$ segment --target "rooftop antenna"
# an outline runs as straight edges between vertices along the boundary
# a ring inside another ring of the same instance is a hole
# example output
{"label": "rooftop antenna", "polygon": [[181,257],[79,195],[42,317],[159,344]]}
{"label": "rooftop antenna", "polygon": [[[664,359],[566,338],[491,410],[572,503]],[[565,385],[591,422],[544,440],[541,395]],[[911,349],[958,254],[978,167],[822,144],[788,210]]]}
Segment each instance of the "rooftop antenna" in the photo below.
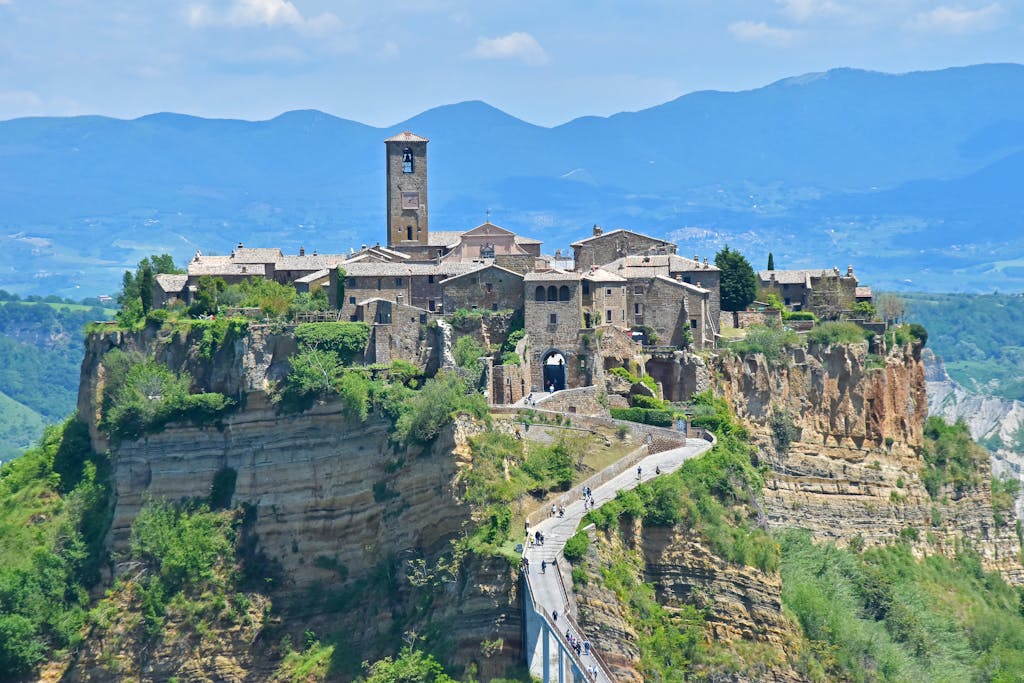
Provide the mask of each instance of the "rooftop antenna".
{"label": "rooftop antenna", "polygon": [[491,211],[488,207],[485,212],[486,218],[486,223],[489,224],[490,222],[489,218],[491,213]]}

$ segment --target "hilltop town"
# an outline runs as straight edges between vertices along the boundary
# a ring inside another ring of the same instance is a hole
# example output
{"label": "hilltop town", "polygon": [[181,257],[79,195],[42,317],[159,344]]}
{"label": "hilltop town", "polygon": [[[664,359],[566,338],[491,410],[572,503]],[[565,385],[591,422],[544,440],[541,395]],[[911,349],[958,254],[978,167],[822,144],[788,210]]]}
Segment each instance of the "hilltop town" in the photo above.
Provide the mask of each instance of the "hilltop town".
{"label": "hilltop town", "polygon": [[[653,352],[714,349],[723,340],[723,330],[768,322],[782,313],[763,304],[748,312],[722,311],[720,270],[708,257],[679,255],[677,244],[626,229],[605,230],[595,224],[590,235],[571,244],[572,253],[542,254],[542,241],[487,222],[465,231],[430,230],[427,139],[407,131],[386,139],[386,244],[363,245],[346,253],[322,254],[301,249],[291,256],[276,248],[251,248],[240,243],[227,257],[196,253],[184,274],[158,274],[153,281],[153,306],[162,307],[193,303],[204,279],[218,278],[228,285],[261,278],[294,287],[298,292],[326,295],[331,309],[306,320],[362,321],[371,326],[371,336],[364,359],[367,364],[406,360],[423,367],[440,365],[441,341],[427,339],[422,328],[470,316],[481,319],[479,334],[485,341],[505,343],[516,330],[514,364],[491,358],[487,370],[490,403],[512,404],[534,393],[597,385],[611,357],[629,358],[638,344]],[[871,302],[871,289],[860,286],[851,266],[843,272],[836,268],[812,270],[765,270],[758,273],[761,294],[773,295],[786,311],[804,311],[826,320],[850,316],[857,302]],[[669,378],[660,378],[668,400],[682,400]]]}

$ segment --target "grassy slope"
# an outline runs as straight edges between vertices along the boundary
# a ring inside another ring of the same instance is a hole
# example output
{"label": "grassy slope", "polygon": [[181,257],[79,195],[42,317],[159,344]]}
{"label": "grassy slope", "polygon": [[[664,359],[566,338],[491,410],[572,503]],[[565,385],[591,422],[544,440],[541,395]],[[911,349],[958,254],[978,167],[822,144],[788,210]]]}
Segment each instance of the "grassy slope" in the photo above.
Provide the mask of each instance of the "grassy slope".
{"label": "grassy slope", "polygon": [[18,455],[36,440],[47,422],[40,414],[0,392],[0,461],[6,461]]}
{"label": "grassy slope", "polygon": [[906,303],[909,320],[922,323],[929,331],[928,345],[942,358],[951,377],[969,389],[1011,399],[1024,399],[1024,296],[997,294],[931,294],[910,293],[899,295]]}

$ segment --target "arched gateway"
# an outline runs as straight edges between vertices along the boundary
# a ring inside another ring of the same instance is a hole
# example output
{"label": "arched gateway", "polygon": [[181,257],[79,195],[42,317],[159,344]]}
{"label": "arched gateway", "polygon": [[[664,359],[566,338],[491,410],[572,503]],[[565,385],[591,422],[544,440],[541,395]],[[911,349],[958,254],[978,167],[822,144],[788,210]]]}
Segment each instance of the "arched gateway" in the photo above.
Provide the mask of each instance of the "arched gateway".
{"label": "arched gateway", "polygon": [[556,391],[562,390],[566,388],[566,363],[564,354],[560,351],[556,349],[552,349],[545,354],[543,358],[543,388],[546,392],[551,386]]}

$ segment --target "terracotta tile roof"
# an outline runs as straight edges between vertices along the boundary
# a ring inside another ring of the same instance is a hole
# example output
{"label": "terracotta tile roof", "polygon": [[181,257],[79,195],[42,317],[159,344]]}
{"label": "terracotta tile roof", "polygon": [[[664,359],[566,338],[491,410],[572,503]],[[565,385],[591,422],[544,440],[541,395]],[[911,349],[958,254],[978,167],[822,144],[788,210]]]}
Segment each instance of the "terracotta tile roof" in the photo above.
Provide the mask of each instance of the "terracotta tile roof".
{"label": "terracotta tile roof", "polygon": [[308,284],[330,275],[330,269],[322,269],[314,272],[300,278],[295,279],[294,282]]}
{"label": "terracotta tile roof", "polygon": [[199,262],[194,261],[188,265],[188,276],[200,276],[204,275],[221,276],[229,275],[234,276],[238,275],[257,276],[264,277],[266,273],[265,265],[261,263],[225,263],[219,262],[209,263],[204,260]]}
{"label": "terracotta tile roof", "polygon": [[478,267],[468,271],[453,275],[442,282],[446,284],[459,278],[493,268],[502,271],[506,274],[519,279],[523,279],[523,275],[494,264],[492,262],[487,264],[476,264]]}
{"label": "terracotta tile roof", "polygon": [[429,142],[428,139],[415,134],[409,131],[404,131],[386,139],[385,142]]}
{"label": "terracotta tile roof", "polygon": [[275,262],[275,268],[278,270],[293,271],[312,271],[332,268],[342,264],[349,259],[349,256],[344,254],[328,254],[316,255],[308,254],[306,255],[292,255],[279,257]]}
{"label": "terracotta tile roof", "polygon": [[608,271],[601,268],[594,268],[583,273],[582,279],[590,280],[596,282],[615,282],[622,283],[627,282],[625,278]]}
{"label": "terracotta tile roof", "polygon": [[571,281],[580,279],[580,273],[557,270],[550,270],[548,271],[533,271],[529,272],[524,275],[524,281],[532,282],[537,281]]}
{"label": "terracotta tile roof", "polygon": [[432,231],[428,233],[428,246],[452,246],[458,243],[461,239],[462,231]]}
{"label": "terracotta tile roof", "polygon": [[185,289],[188,278],[187,274],[162,274],[155,275],[154,280],[163,292],[168,293],[175,293],[180,292]]}
{"label": "terracotta tile roof", "polygon": [[252,248],[238,247],[232,253],[230,257],[235,263],[272,263],[283,257],[282,251],[277,248]]}
{"label": "terracotta tile roof", "polygon": [[593,235],[570,244],[571,247],[580,246],[594,240],[618,234],[630,234],[658,241],[666,245],[676,246],[671,242],[633,231],[624,229],[616,229],[604,233],[600,235]]}
{"label": "terracotta tile roof", "polygon": [[684,289],[700,295],[709,294],[711,291],[694,284],[681,281],[675,279],[664,275],[658,275],[655,279],[678,286]]}
{"label": "terracotta tile roof", "polygon": [[830,269],[806,269],[802,270],[777,270],[771,271],[765,270],[757,272],[759,279],[763,282],[769,282],[773,274],[775,282],[782,284],[803,284],[810,287],[810,278],[829,277],[838,277],[834,270]]}
{"label": "terracotta tile roof", "polygon": [[706,265],[699,261],[672,254],[653,254],[651,255],[633,255],[622,257],[602,266],[606,270],[627,278],[654,277],[660,274],[666,275],[677,272],[715,272],[720,270],[710,262]]}
{"label": "terracotta tile roof", "polygon": [[871,287],[867,286],[857,286],[855,289],[855,298],[872,298],[872,292]]}
{"label": "terracotta tile roof", "polygon": [[520,235],[515,235],[515,242],[518,244],[541,244],[543,241]]}

